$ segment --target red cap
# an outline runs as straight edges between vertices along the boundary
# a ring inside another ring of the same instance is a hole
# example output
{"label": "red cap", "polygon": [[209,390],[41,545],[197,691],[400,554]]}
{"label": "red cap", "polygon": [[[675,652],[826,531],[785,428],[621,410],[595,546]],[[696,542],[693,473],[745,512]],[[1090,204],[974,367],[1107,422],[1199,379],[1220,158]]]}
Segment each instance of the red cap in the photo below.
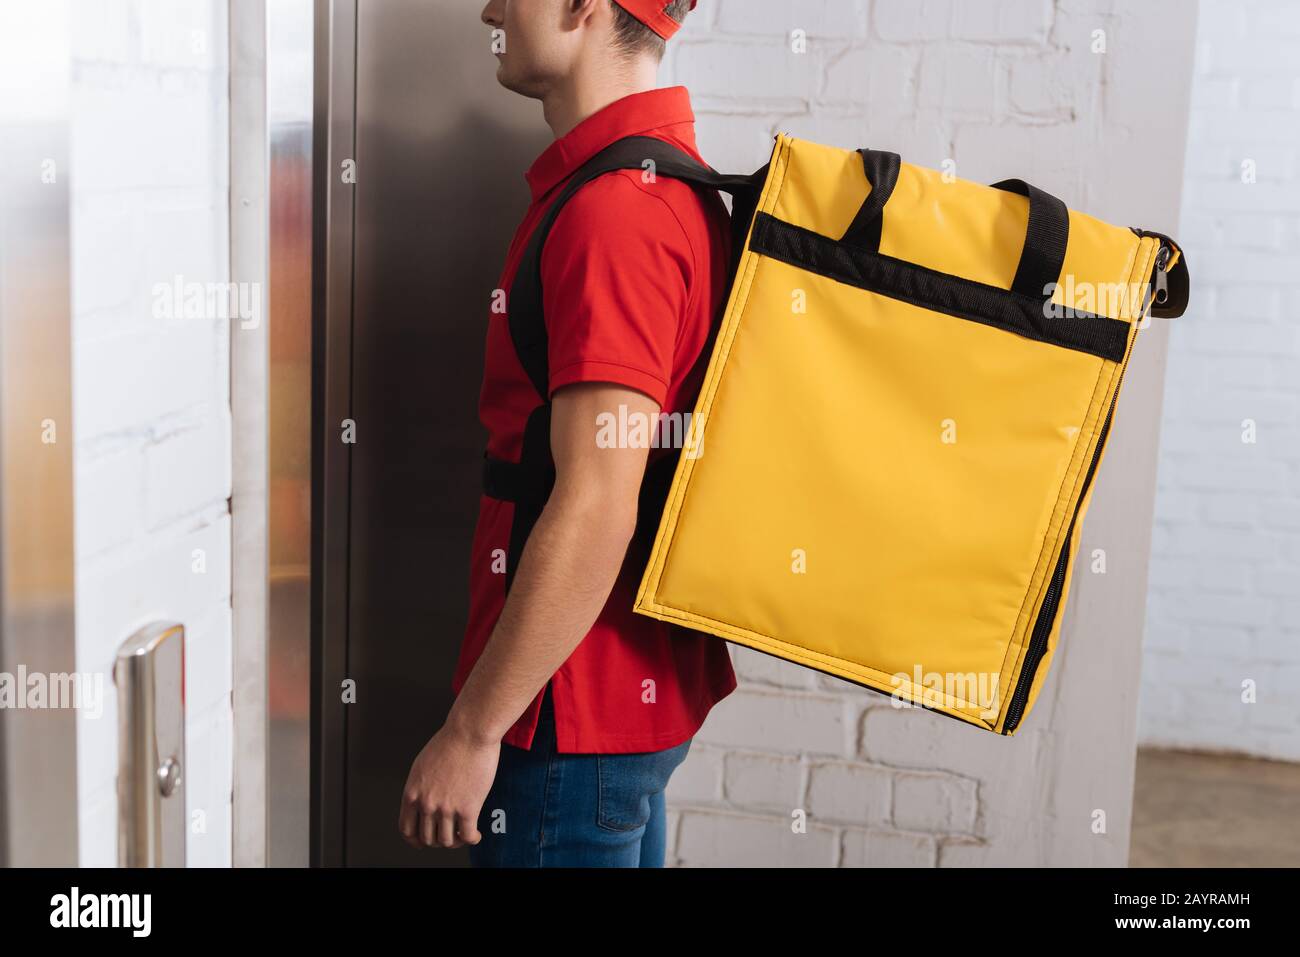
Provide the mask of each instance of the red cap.
{"label": "red cap", "polygon": [[[680,28],[680,24],[664,12],[669,5],[669,0],[614,0],[630,14],[648,27],[664,40],[671,38]],[[691,0],[690,9],[695,10],[696,0]]]}

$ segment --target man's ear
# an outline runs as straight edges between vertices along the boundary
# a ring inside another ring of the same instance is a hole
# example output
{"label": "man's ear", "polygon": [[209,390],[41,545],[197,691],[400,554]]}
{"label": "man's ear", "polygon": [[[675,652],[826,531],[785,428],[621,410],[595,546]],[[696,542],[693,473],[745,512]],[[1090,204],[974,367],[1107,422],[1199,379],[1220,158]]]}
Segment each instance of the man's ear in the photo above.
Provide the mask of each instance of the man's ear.
{"label": "man's ear", "polygon": [[568,18],[570,28],[576,28],[583,25],[592,17],[598,15],[598,11],[603,7],[612,18],[612,10],[608,10],[612,0],[568,0]]}
{"label": "man's ear", "polygon": [[586,12],[593,12],[595,7],[602,4],[606,6],[610,4],[611,0],[570,0],[571,4],[577,12],[586,9]]}

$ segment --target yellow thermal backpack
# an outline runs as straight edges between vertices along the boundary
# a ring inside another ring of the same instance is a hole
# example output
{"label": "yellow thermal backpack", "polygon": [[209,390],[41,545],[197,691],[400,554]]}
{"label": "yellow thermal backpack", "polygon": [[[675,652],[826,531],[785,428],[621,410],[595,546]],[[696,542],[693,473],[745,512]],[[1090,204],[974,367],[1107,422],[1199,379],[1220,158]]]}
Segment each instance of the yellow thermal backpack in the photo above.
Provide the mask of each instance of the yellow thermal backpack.
{"label": "yellow thermal backpack", "polygon": [[511,338],[540,396],[518,462],[486,461],[485,492],[516,503],[506,582],[553,483],[540,270],[541,247],[563,203],[589,180],[615,169],[639,168],[733,194],[733,278],[684,448],[651,461],[643,487],[638,534],[627,559],[645,565],[634,611],[741,644],[1002,734],[1013,735],[1039,694],[1055,648],[1080,531],[1137,331],[1148,319],[1182,316],[1189,292],[1186,262],[1174,240],[1160,233],[1104,223],[1017,179],[984,186],[902,162],[895,152],[833,148],[779,135],[770,162],[752,176],[722,176],[658,139],[631,136],[605,149],[571,177],[529,241],[509,298]]}

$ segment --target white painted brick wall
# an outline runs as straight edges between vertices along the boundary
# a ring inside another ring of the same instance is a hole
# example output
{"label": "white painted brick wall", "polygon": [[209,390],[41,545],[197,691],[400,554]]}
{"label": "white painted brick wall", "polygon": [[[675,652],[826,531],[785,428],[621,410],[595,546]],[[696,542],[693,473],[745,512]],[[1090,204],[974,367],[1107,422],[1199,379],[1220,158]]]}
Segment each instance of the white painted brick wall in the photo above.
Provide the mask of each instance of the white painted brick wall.
{"label": "white painted brick wall", "polygon": [[[1300,5],[1290,0],[1202,0],[1184,190],[1182,238],[1193,269],[1195,296],[1188,312],[1171,330],[1161,443],[1141,704],[1141,738],[1146,745],[1228,750],[1292,761],[1300,760],[1300,455],[1300,99]],[[1242,442],[1245,419],[1256,421],[1256,442]],[[1243,182],[1242,163],[1256,163],[1256,183]],[[1243,702],[1242,684],[1255,684],[1255,703]]]}
{"label": "white painted brick wall", "polygon": [[[1092,0],[715,0],[701,3],[665,58],[661,84],[683,83],[692,90],[703,154],[718,170],[751,171],[767,160],[776,131],[847,148],[869,145],[899,151],[907,161],[933,167],[955,159],[959,176],[986,182],[1017,175],[1051,190],[1073,205],[1118,222],[1157,225],[1142,217],[1176,215],[1178,182],[1136,186],[1117,157],[1122,146],[1179,143],[1169,157],[1176,168],[1185,121],[1177,93],[1153,105],[1134,94],[1161,88],[1160,72],[1187,68],[1191,30],[1164,29],[1178,4],[1128,5]],[[1068,738],[1088,734],[1079,704],[1057,729],[1043,704],[1035,722],[1010,739],[960,727],[941,715],[893,709],[885,697],[736,646],[730,646],[741,686],[709,716],[670,786],[669,862],[684,866],[766,865],[845,866],[1000,866],[1010,864],[1124,864],[1132,755],[1081,762],[1084,778],[1106,763],[1117,769],[1112,782],[1094,786],[1070,768]],[[1088,840],[1091,815],[1098,806],[1109,811],[1112,835]],[[1096,29],[1107,31],[1107,55],[1089,49]],[[806,32],[807,52],[792,52],[792,30]],[[1128,611],[1134,645],[1140,638],[1141,613]],[[1289,410],[1284,403],[1257,413],[1283,419]],[[1257,480],[1284,485],[1282,471]],[[1133,547],[1145,562],[1145,541]]]}
{"label": "white painted brick wall", "polygon": [[103,672],[107,699],[102,718],[80,716],[78,725],[81,864],[116,865],[117,705],[110,672],[117,647],[140,626],[160,618],[186,625],[188,862],[193,866],[229,866],[231,859],[231,798],[230,425],[227,324],[223,319],[155,317],[154,284],[175,281],[208,283],[228,280],[227,26],[225,0],[77,0],[74,6],[71,190],[72,199],[77,635],[77,670]]}

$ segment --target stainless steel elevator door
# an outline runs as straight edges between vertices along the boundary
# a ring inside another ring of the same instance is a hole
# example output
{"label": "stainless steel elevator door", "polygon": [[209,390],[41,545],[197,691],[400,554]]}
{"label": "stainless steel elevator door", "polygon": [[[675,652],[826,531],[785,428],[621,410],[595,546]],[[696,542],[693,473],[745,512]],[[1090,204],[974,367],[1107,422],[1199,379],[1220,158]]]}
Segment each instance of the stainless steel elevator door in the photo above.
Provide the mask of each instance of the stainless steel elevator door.
{"label": "stainless steel elevator door", "polygon": [[400,840],[396,827],[400,795],[411,761],[444,718],[451,702],[450,682],[465,623],[469,549],[478,503],[483,434],[476,412],[488,311],[509,240],[529,201],[523,172],[550,140],[539,105],[498,86],[488,30],[478,19],[482,5],[456,0],[386,0],[357,3],[354,264],[351,405],[357,436],[351,454],[346,674],[356,681],[357,701],[346,706],[345,864],[464,864],[465,851],[414,851]]}

